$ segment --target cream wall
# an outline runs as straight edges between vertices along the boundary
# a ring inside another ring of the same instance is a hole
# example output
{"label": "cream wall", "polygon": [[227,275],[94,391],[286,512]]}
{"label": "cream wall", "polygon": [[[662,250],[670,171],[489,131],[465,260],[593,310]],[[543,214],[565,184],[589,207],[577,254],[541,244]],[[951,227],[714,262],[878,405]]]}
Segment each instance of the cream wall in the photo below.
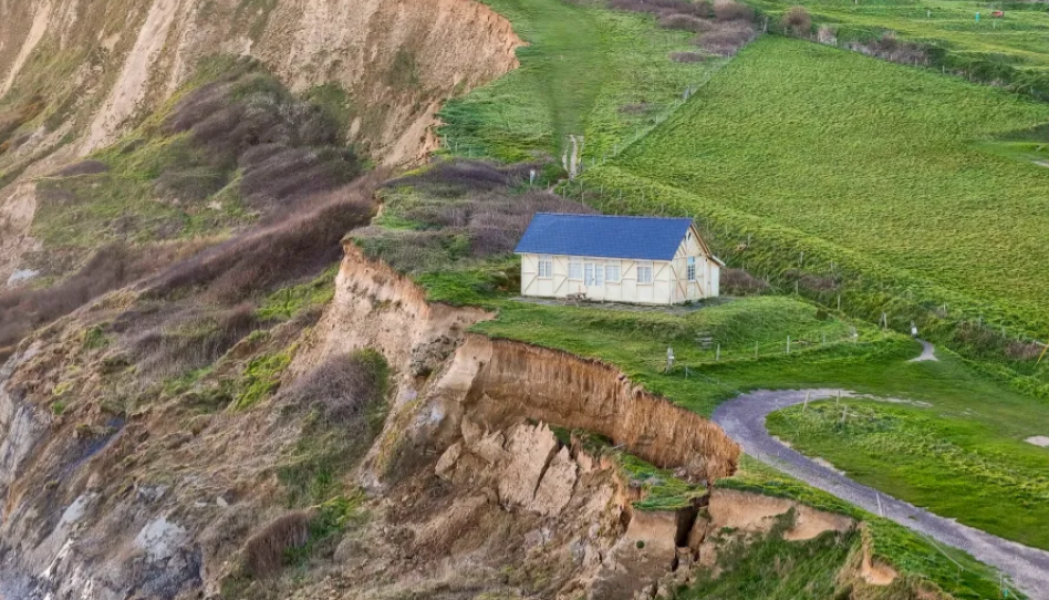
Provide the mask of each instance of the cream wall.
{"label": "cream wall", "polygon": [[[626,259],[610,259],[591,257],[579,257],[584,264],[606,267],[611,263],[619,263],[621,278],[619,282],[604,281],[602,285],[587,285],[583,279],[568,279],[570,257],[563,255],[552,255],[552,275],[546,279],[538,277],[540,254],[521,253],[522,284],[521,295],[532,297],[564,298],[570,294],[585,293],[588,300],[667,305],[717,296],[720,266],[708,256],[695,231],[691,229],[691,235],[684,237],[674,258],[670,261],[641,261]],[[639,263],[651,262],[653,275],[651,284],[638,283],[637,268]],[[687,281],[687,257],[696,257],[697,276],[694,282]]]}

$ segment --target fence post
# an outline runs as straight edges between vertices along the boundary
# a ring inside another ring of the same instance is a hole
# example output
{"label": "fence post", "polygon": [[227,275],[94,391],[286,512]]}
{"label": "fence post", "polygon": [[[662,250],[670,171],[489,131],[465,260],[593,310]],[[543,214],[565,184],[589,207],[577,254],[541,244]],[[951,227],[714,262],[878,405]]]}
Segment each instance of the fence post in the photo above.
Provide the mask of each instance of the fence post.
{"label": "fence post", "polygon": [[788,335],[786,339],[786,353],[789,354],[790,352],[791,343],[791,339],[789,335]]}
{"label": "fence post", "polygon": [[716,362],[719,362],[720,360],[720,344],[718,344],[716,348]]}
{"label": "fence post", "polygon": [[810,391],[807,390],[806,393],[805,400],[803,406],[803,412],[807,412],[807,406],[809,402],[810,396]]}

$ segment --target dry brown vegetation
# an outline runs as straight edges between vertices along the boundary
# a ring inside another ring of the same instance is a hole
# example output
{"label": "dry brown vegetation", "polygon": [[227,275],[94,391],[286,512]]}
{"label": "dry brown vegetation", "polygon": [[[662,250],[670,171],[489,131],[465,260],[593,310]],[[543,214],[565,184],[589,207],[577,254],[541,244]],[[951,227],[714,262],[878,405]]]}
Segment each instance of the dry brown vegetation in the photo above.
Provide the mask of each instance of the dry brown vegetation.
{"label": "dry brown vegetation", "polygon": [[799,37],[806,37],[811,33],[812,23],[811,17],[806,9],[801,6],[792,6],[782,17],[781,24],[784,29]]}
{"label": "dry brown vegetation", "polygon": [[720,293],[727,296],[743,296],[760,294],[768,290],[769,286],[767,282],[761,279],[755,277],[743,269],[723,268],[720,274]]}
{"label": "dry brown vegetation", "polygon": [[312,516],[311,512],[299,510],[287,513],[271,522],[260,531],[249,538],[245,546],[245,565],[249,573],[256,578],[261,579],[276,575],[284,565],[285,557],[288,550],[306,545],[309,539],[309,526]]}
{"label": "dry brown vegetation", "polygon": [[68,313],[98,296],[133,282],[170,264],[186,249],[177,245],[152,246],[143,248],[135,248],[119,243],[102,248],[77,273],[54,286],[42,289],[21,288],[0,292],[0,356],[4,355],[3,348],[10,348],[32,330]]}
{"label": "dry brown vegetation", "polygon": [[[379,256],[394,268],[407,273],[418,273],[462,259],[490,257],[510,253],[536,212],[593,213],[592,209],[543,190],[522,188],[528,184],[530,171],[540,166],[527,163],[503,167],[479,161],[455,160],[439,163],[421,174],[394,180],[385,185],[384,194],[389,198],[385,214],[416,224],[413,229],[394,229],[383,227],[371,227],[355,232],[354,237],[373,256]],[[411,188],[411,194],[400,195],[400,188]]]}
{"label": "dry brown vegetation", "polygon": [[930,64],[930,59],[924,47],[916,43],[899,41],[893,32],[887,32],[877,39],[867,42],[850,42],[847,48],[880,59],[903,64],[916,65],[926,65]]}
{"label": "dry brown vegetation", "polygon": [[[753,23],[755,13],[749,6],[733,0],[717,0],[713,6],[705,2],[687,2],[679,0],[612,0],[611,7],[621,10],[649,13],[657,16],[662,28],[690,31],[698,34],[694,43],[708,53],[723,56],[731,56],[757,36]],[[671,59],[677,62],[698,62],[704,59],[699,53],[678,53],[671,54]]]}

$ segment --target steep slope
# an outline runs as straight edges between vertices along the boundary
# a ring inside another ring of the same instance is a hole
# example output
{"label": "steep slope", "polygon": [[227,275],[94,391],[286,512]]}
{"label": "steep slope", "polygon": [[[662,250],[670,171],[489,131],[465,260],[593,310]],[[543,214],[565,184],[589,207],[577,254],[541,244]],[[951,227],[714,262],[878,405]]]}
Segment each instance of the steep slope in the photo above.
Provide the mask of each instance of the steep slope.
{"label": "steep slope", "polygon": [[350,142],[366,154],[383,163],[398,164],[420,160],[434,145],[435,114],[445,99],[489,81],[518,65],[514,50],[521,44],[505,19],[474,0],[384,2],[212,0],[48,0],[40,3],[0,2],[0,264],[0,282],[7,282],[24,253],[37,247],[28,232],[37,201],[32,179],[109,145],[159,107],[194,74],[201,59],[218,54],[255,57],[294,92],[312,90],[344,98],[339,116]]}
{"label": "steep slope", "polygon": [[[505,588],[527,597],[573,597],[601,587],[601,598],[630,598],[636,590],[653,587],[678,564],[680,517],[675,511],[634,518],[630,502],[639,494],[624,482],[613,459],[558,440],[546,425],[617,427],[610,435],[654,462],[699,482],[732,473],[739,449],[709,422],[636,389],[614,370],[566,355],[467,335],[464,328],[487,315],[479,310],[427,305],[409,280],[352,252],[343,261],[333,304],[315,328],[293,320],[242,339],[193,383],[150,385],[137,331],[153,318],[147,293],[119,291],[27,339],[0,373],[0,493],[4,516],[0,529],[0,593],[6,598],[123,598],[131,591],[159,598],[185,597],[199,592],[226,597],[279,597],[296,589],[300,598],[337,597],[393,597],[407,592],[452,598],[472,590]],[[383,429],[369,435],[356,408],[378,387],[333,384],[333,363],[369,364],[369,352],[395,373],[377,424]],[[257,543],[296,518],[311,522],[302,571],[280,577],[280,563],[260,572]],[[632,418],[610,419],[602,402],[618,396],[634,405]],[[520,379],[514,375],[524,353],[528,368],[549,376]],[[674,449],[662,444],[657,430],[676,429]],[[263,380],[262,369],[280,355],[285,362]],[[254,382],[271,381],[267,390],[248,400]],[[333,519],[322,532],[316,519]],[[696,510],[684,512],[690,529]]]}

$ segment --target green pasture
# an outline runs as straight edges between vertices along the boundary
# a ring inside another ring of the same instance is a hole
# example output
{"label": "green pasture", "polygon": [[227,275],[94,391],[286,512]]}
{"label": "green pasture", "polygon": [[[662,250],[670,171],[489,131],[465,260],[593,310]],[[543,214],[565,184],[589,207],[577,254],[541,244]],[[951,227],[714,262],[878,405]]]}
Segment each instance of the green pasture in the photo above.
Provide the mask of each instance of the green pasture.
{"label": "green pasture", "polygon": [[[1049,120],[1049,106],[938,74],[869,59],[861,55],[792,39],[765,37],[747,48],[678,112],[623,155],[616,165],[633,174],[686,191],[705,202],[748,214],[852,251],[863,257],[954,292],[999,312],[1012,314],[1041,327],[1049,322],[1049,287],[1042,276],[1049,266],[1049,249],[1044,232],[1049,228],[1049,169],[982,150],[977,145]],[[703,218],[702,204],[693,213]]]}
{"label": "green pasture", "polygon": [[584,136],[587,161],[614,153],[630,139],[658,122],[683,101],[685,89],[700,84],[725,61],[717,58],[698,63],[678,63],[670,59],[673,52],[697,52],[690,33],[660,29],[652,16],[608,10],[595,3],[577,3],[558,0],[483,0],[512,21],[516,33],[528,44],[517,51],[521,67],[495,82],[447,104],[439,116],[446,125],[439,130],[446,150],[459,155],[517,161],[549,156],[559,157],[568,135]]}
{"label": "green pasture", "polygon": [[[774,0],[755,0],[750,3],[772,14],[781,13],[791,6],[798,5],[805,7],[816,22],[836,29],[840,37],[858,39],[874,37],[884,31],[893,31],[902,39],[941,43],[950,50],[958,54],[994,57],[999,61],[1035,69],[1049,68],[1049,16],[1042,5],[1035,3],[1003,2],[965,2],[957,0],[803,0],[788,3]],[[992,13],[1001,8],[1005,14],[1000,18],[992,18]],[[976,20],[976,13],[980,13],[980,20]]]}

